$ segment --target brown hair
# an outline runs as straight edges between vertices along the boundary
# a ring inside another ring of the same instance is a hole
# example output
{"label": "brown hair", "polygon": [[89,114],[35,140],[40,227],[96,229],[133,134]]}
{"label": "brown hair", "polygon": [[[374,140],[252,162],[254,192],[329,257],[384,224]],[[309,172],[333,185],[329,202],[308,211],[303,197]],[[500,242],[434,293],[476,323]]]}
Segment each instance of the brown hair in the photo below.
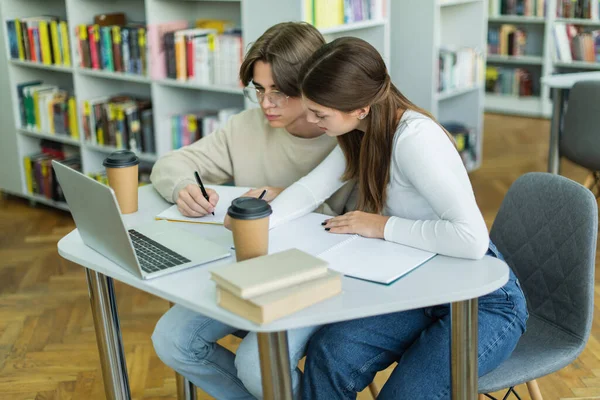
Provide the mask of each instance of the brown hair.
{"label": "brown hair", "polygon": [[[357,130],[338,136],[338,142],[346,157],[346,168],[343,180],[357,179],[359,186],[358,209],[371,212],[381,213],[385,201],[391,160],[394,135],[399,123],[398,111],[413,110],[423,114],[435,121],[434,117],[428,112],[412,103],[392,83],[385,64],[378,51],[366,41],[353,37],[342,37],[324,45],[307,60],[300,73],[302,95],[312,101],[323,106],[345,112],[351,112],[366,106],[370,106],[370,111],[367,117],[367,129],[364,134]],[[446,132],[451,141],[455,140]]]}
{"label": "brown hair", "polygon": [[326,42],[323,37],[314,26],[304,22],[284,22],[272,26],[254,42],[246,54],[240,68],[239,77],[245,87],[252,81],[255,61],[261,61],[271,64],[274,82],[278,89],[285,94],[292,97],[299,97],[301,93],[298,80],[300,70],[304,61]]}

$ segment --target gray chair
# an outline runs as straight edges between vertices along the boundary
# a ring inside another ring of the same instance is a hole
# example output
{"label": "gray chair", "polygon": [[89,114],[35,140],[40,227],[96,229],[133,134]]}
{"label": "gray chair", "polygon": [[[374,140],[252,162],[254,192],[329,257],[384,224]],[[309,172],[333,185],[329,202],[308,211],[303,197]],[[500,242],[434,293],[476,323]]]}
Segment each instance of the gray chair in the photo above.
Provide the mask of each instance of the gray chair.
{"label": "gray chair", "polygon": [[584,184],[589,189],[598,197],[600,196],[600,81],[583,81],[575,83],[569,92],[566,111],[564,117],[562,132],[559,142],[559,155],[591,171]]}
{"label": "gray chair", "polygon": [[[515,386],[526,382],[533,400],[543,399],[534,380],[564,368],[578,357],[586,345],[591,330],[594,305],[594,276],[598,223],[598,209],[595,197],[581,185],[565,177],[546,173],[528,173],[516,180],[505,196],[490,233],[491,238],[519,279],[526,297],[530,317],[527,324],[527,329],[511,356],[496,369],[479,379],[479,393],[488,393],[506,389],[510,391]],[[486,394],[479,398],[492,397]]]}

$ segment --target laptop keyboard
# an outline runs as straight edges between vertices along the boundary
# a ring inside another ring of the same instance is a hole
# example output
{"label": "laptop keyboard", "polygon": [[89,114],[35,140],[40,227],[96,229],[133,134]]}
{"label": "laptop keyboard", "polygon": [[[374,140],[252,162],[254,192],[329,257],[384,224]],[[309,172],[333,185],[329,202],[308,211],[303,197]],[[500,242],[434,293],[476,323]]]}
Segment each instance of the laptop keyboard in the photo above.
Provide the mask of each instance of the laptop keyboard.
{"label": "laptop keyboard", "polygon": [[129,233],[135,250],[142,269],[146,272],[155,272],[163,270],[189,262],[190,260],[171,250],[142,234],[133,229],[129,229]]}

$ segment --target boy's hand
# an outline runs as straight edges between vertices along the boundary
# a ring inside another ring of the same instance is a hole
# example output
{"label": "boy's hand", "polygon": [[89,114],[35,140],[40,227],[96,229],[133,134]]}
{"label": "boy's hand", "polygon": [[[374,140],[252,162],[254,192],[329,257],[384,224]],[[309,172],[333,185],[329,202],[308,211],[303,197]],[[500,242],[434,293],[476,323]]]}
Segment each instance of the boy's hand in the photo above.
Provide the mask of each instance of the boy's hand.
{"label": "boy's hand", "polygon": [[179,192],[176,204],[181,214],[187,217],[201,217],[213,212],[218,202],[219,198],[218,194],[213,189],[207,188],[206,190],[209,197],[208,201],[205,199],[199,186],[195,184],[188,184]]}

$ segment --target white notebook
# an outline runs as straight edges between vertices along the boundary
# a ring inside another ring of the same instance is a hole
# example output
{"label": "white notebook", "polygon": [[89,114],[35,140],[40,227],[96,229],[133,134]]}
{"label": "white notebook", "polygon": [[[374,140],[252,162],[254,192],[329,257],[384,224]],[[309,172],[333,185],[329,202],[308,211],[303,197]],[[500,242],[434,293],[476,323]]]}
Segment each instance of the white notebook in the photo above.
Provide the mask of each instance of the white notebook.
{"label": "white notebook", "polygon": [[239,197],[250,190],[251,188],[235,186],[211,185],[203,185],[207,188],[210,188],[216,191],[220,197],[214,212],[216,215],[209,214],[202,217],[187,217],[182,215],[179,211],[176,204],[168,208],[154,218],[180,222],[214,224],[224,224],[224,220],[228,209],[234,199]]}
{"label": "white notebook", "polygon": [[269,244],[269,253],[279,252],[291,248],[296,248],[318,257],[328,262],[330,269],[337,271],[347,276],[383,284],[390,284],[433,258],[437,254],[431,252],[379,239],[365,238],[359,235],[336,234],[325,231],[321,223],[331,216],[315,213],[311,213],[277,227],[270,231]]}

